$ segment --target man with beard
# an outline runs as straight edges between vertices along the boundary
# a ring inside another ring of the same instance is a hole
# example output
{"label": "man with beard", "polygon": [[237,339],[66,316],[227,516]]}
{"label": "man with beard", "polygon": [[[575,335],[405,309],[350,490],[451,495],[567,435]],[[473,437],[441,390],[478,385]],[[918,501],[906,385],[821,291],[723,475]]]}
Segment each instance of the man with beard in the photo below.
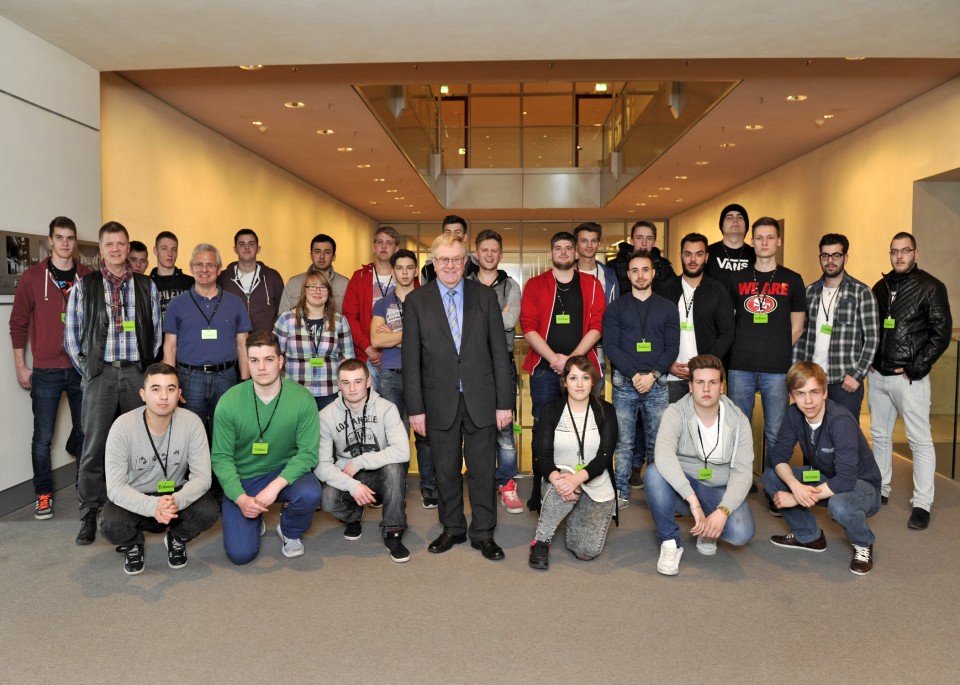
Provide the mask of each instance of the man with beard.
{"label": "man with beard", "polygon": [[813,361],[827,372],[829,399],[849,410],[855,419],[859,419],[864,394],[863,381],[874,358],[879,337],[879,320],[876,301],[868,286],[849,275],[845,270],[848,259],[849,240],[841,234],[825,234],[819,242],[819,258],[823,276],[806,288],[807,315],[804,332],[794,350],[794,361]]}
{"label": "man with beard", "polygon": [[643,426],[646,454],[652,460],[660,420],[668,405],[668,395],[665,376],[679,353],[680,333],[678,310],[673,302],[654,293],[652,287],[655,277],[652,255],[644,250],[637,250],[630,260],[631,293],[614,300],[604,315],[602,328],[606,351],[613,366],[613,404],[617,414],[618,438],[615,456],[615,475],[619,508],[629,505],[631,469],[637,435],[638,411]]}
{"label": "man with beard", "polygon": [[[522,367],[530,374],[531,411],[534,419],[533,444],[537,443],[540,413],[544,406],[562,395],[560,377],[567,359],[572,356],[585,355],[600,372],[600,366],[595,347],[601,336],[602,322],[606,304],[603,288],[597,279],[574,269],[576,237],[568,232],[558,232],[551,239],[551,253],[552,269],[527,281],[522,294],[520,320],[521,330],[530,347]],[[539,510],[540,494],[536,482],[527,508]]]}
{"label": "man with beard", "polygon": [[915,530],[928,528],[933,499],[936,459],[930,425],[931,394],[929,372],[950,344],[952,321],[946,288],[942,282],[917,267],[918,252],[915,239],[910,233],[900,232],[895,235],[890,246],[890,257],[893,268],[873,288],[882,322],[877,353],[869,373],[870,391],[868,398],[873,446],[882,477],[881,494],[884,504],[889,497],[892,474],[892,436],[898,412],[903,420],[912,456],[914,477],[913,510],[907,526]]}
{"label": "man with beard", "polygon": [[656,247],[657,229],[656,225],[649,221],[638,221],[631,227],[631,239],[634,251],[644,250],[649,252],[652,261],[654,273],[653,292],[659,293],[662,287],[676,276],[672,265],[669,260],[662,256],[660,250]]}
{"label": "man with beard", "polygon": [[734,321],[733,306],[729,293],[722,283],[705,275],[705,267],[709,260],[707,237],[698,233],[692,233],[683,237],[681,244],[682,275],[664,285],[660,294],[677,304],[680,321],[680,349],[678,357],[671,365],[667,380],[670,404],[674,403],[688,393],[691,380],[687,364],[688,360],[698,355],[709,354],[722,359],[733,344],[734,338]]}
{"label": "man with beard", "polygon": [[710,245],[708,249],[710,258],[706,267],[706,275],[728,286],[733,276],[742,270],[752,267],[756,259],[754,248],[744,242],[749,224],[748,213],[741,204],[729,204],[720,213],[720,229],[722,233],[722,240]]}

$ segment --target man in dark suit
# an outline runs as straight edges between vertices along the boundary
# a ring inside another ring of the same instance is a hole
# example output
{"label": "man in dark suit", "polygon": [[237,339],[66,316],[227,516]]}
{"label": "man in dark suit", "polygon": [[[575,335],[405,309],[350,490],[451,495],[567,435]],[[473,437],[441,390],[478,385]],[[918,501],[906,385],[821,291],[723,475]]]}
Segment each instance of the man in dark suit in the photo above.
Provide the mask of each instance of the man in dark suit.
{"label": "man in dark suit", "polygon": [[508,357],[499,305],[494,291],[480,283],[463,279],[467,252],[461,240],[452,235],[439,235],[430,249],[437,279],[409,294],[404,303],[404,337],[402,349],[404,393],[411,426],[419,435],[429,435],[437,476],[440,521],[444,532],[427,547],[430,552],[440,553],[466,541],[468,529],[463,510],[462,465],[466,460],[468,487],[473,514],[469,530],[472,546],[490,560],[503,560],[504,552],[492,539],[496,522],[496,496],[495,479],[497,431],[512,422],[512,397]]}

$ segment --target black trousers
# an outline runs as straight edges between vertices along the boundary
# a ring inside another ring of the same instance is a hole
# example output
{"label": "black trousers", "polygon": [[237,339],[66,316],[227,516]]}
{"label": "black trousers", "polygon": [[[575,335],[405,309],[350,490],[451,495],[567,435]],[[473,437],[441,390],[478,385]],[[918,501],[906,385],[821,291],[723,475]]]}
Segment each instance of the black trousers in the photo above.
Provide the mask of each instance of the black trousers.
{"label": "black trousers", "polygon": [[448,430],[440,430],[428,427],[428,431],[437,480],[440,521],[446,532],[456,535],[462,535],[468,531],[464,510],[462,466],[465,460],[467,468],[466,477],[472,512],[469,534],[472,541],[481,542],[492,537],[496,524],[496,424],[484,427],[477,427],[470,418],[461,393],[457,413],[453,423]]}
{"label": "black trousers", "polygon": [[[132,545],[138,540],[144,531],[158,533],[165,532],[168,526],[159,522],[154,517],[145,517],[118,506],[108,500],[103,507],[100,528],[105,538],[114,545]],[[169,527],[177,538],[184,542],[188,542],[213,525],[219,516],[219,510],[213,497],[207,492],[188,507],[179,511],[177,517],[170,522]]]}

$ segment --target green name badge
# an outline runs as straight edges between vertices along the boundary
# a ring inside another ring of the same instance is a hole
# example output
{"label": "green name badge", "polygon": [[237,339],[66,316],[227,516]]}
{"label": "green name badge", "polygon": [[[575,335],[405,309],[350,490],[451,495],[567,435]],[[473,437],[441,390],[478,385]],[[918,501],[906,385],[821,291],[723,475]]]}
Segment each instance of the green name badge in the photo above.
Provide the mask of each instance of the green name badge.
{"label": "green name badge", "polygon": [[309,360],[309,366],[312,368],[320,368],[324,367],[324,359],[319,357],[311,357]]}
{"label": "green name badge", "polygon": [[768,314],[764,313],[757,313],[753,315],[753,320],[754,324],[768,324]]}
{"label": "green name badge", "polygon": [[710,480],[712,477],[712,468],[701,468],[699,470],[698,479],[702,481],[703,480]]}
{"label": "green name badge", "polygon": [[136,328],[135,321],[131,320],[123,320],[122,323],[122,328],[123,332],[135,332]]}
{"label": "green name badge", "polygon": [[514,422],[513,425],[513,432],[516,434],[520,434],[522,431],[522,425],[519,423]]}
{"label": "green name badge", "polygon": [[681,331],[686,331],[690,332],[694,331],[693,321],[680,321],[680,327]]}
{"label": "green name badge", "polygon": [[264,442],[254,442],[252,446],[252,455],[268,455],[268,443]]}
{"label": "green name badge", "polygon": [[570,314],[558,314],[555,318],[557,324],[570,324]]}
{"label": "green name badge", "polygon": [[584,464],[577,464],[575,468],[575,471],[578,472],[582,470],[586,467]]}
{"label": "green name badge", "polygon": [[636,352],[652,352],[652,343],[648,342],[637,342],[636,345]]}
{"label": "green name badge", "polygon": [[175,489],[175,482],[172,480],[162,480],[158,482],[157,488],[157,492],[161,494],[173,493]]}
{"label": "green name badge", "polygon": [[201,334],[201,340],[216,340],[218,336],[218,332],[217,329],[202,329]]}
{"label": "green name badge", "polygon": [[803,483],[816,482],[820,481],[820,470],[803,470]]}
{"label": "green name badge", "polygon": [[65,312],[63,313],[61,313],[61,323],[64,323],[65,321]]}
{"label": "green name badge", "polygon": [[888,317],[883,320],[883,327],[886,329],[891,329],[895,328],[895,319]]}
{"label": "green name badge", "polygon": [[831,335],[833,330],[833,326],[825,323],[821,325],[820,332],[824,334]]}

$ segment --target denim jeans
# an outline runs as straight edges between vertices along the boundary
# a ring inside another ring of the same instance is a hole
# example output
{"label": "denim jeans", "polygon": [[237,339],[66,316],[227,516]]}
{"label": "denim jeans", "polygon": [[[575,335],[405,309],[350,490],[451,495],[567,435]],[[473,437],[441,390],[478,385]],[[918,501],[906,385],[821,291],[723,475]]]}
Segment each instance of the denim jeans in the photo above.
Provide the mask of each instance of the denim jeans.
{"label": "denim jeans", "polygon": [[[659,543],[672,539],[681,547],[680,528],[676,521],[675,515],[693,516],[689,505],[662,476],[654,463],[649,465],[645,473],[645,495],[657,532]],[[755,522],[749,505],[744,501],[736,510],[732,511],[719,539],[736,546],[746,545],[755,533]],[[685,474],[699,501],[705,515],[708,516],[714,512],[725,494],[726,487],[710,487],[688,474]]]}
{"label": "denim jeans", "polygon": [[34,423],[31,450],[33,473],[33,484],[36,495],[53,493],[53,483],[51,453],[50,445],[54,434],[62,394],[66,392],[69,405],[75,438],[76,454],[82,454],[82,449],[84,436],[81,423],[81,407],[82,403],[81,376],[73,367],[62,369],[33,369],[31,394]]}
{"label": "denim jeans", "polygon": [[731,370],[728,374],[728,396],[747,418],[752,423],[756,391],[760,392],[763,412],[765,445],[767,455],[775,443],[779,430],[789,405],[789,394],[786,387],[785,374],[758,373],[745,371]]}
{"label": "denim jeans", "polygon": [[892,436],[898,412],[902,418],[912,458],[914,487],[911,503],[913,507],[918,507],[929,511],[933,504],[936,461],[930,421],[931,394],[929,377],[912,381],[901,375],[885,376],[871,370],[869,374],[870,390],[868,397],[873,451],[882,476],[881,494],[889,497],[892,477]]}
{"label": "denim jeans", "polygon": [[848,409],[859,423],[864,395],[864,383],[861,382],[859,388],[853,393],[849,393],[842,388],[842,383],[832,384],[828,385],[828,398],[837,404],[843,406]]}
{"label": "denim jeans", "polygon": [[[529,377],[529,389],[531,404],[531,413],[533,417],[532,440],[532,445],[537,445],[540,426],[539,418],[543,408],[551,401],[562,396],[562,389],[560,376],[552,371],[548,365],[544,362],[536,367]],[[540,479],[535,473],[534,484],[528,506],[532,508],[538,508],[540,500]],[[547,430],[553,430],[553,426],[548,426]]]}
{"label": "denim jeans", "polygon": [[380,394],[380,377],[381,371],[380,367],[375,365],[368,360],[366,363],[371,381],[371,387]]}
{"label": "denim jeans", "polygon": [[[383,502],[381,527],[384,536],[388,530],[405,530],[407,526],[405,510],[406,480],[406,469],[404,464],[392,463],[371,471],[362,470],[356,473],[354,478],[371,489],[381,497]],[[327,485],[323,490],[322,501],[322,509],[344,523],[358,522],[362,519],[364,508],[356,502],[350,493]]]}
{"label": "denim jeans", "polygon": [[642,422],[646,459],[648,464],[652,462],[657,433],[661,418],[668,405],[668,391],[666,385],[656,382],[649,392],[641,395],[634,387],[630,379],[614,369],[612,381],[613,388],[612,397],[618,424],[618,440],[615,453],[615,473],[616,487],[622,499],[629,499],[632,461],[637,430],[638,411]]}
{"label": "denim jeans", "polygon": [[562,520],[569,515],[566,526],[566,547],[580,558],[585,560],[595,558],[601,553],[615,508],[615,499],[604,502],[596,502],[583,493],[576,502],[563,500],[557,493],[552,484],[547,484],[544,493],[540,515],[535,534],[535,540],[549,543]]}
{"label": "denim jeans", "polygon": [[[517,461],[517,451],[513,426],[513,420],[508,425],[497,433],[497,461],[496,482],[497,486],[504,486],[517,475],[518,470]],[[515,362],[511,354],[510,360],[511,382],[513,397],[513,410],[516,411],[517,382],[517,372]]]}
{"label": "denim jeans", "polygon": [[[410,431],[408,417],[405,406],[402,371],[395,369],[380,369],[380,387],[379,394],[396,406],[400,414],[408,435]],[[415,433],[414,438],[417,455],[417,460],[421,489],[429,488],[436,489],[436,474],[431,456],[429,438]]]}
{"label": "denim jeans", "polygon": [[[118,506],[109,501],[103,507],[100,529],[105,538],[113,545],[133,545],[143,532],[164,532],[169,526],[158,522],[154,517],[146,517]],[[218,505],[210,493],[206,493],[189,506],[179,511],[176,518],[170,522],[169,528],[180,541],[188,542],[213,525],[219,516]]]}
{"label": "denim jeans", "polygon": [[[877,513],[881,507],[880,493],[878,489],[867,481],[858,479],[852,491],[835,494],[826,500],[818,502],[818,506],[826,506],[831,517],[844,528],[847,537],[851,543],[861,546],[868,546],[874,543],[875,537],[866,520]],[[812,511],[802,506],[779,509],[784,519],[799,542],[808,543],[818,539],[822,532]],[[777,492],[791,492],[772,468],[764,470],[763,481],[765,489],[771,497]],[[802,467],[792,467],[795,476],[802,481]],[[825,481],[821,480],[816,483],[809,482],[804,484],[816,486]]]}
{"label": "denim jeans", "polygon": [[190,369],[180,366],[178,372],[185,408],[197,415],[203,423],[208,437],[208,443],[212,444],[212,426],[216,407],[221,396],[238,383],[238,372],[236,367],[214,372]]}
{"label": "denim jeans", "polygon": [[[298,539],[311,527],[313,515],[321,501],[321,484],[311,470],[281,490],[276,502],[287,502],[288,506],[282,509],[279,526],[287,538]],[[260,545],[259,527],[262,516],[247,519],[234,502],[226,497],[222,504],[222,521],[224,550],[232,563],[239,565],[248,563],[258,556]],[[281,469],[240,481],[246,495],[255,496],[281,473]]]}

